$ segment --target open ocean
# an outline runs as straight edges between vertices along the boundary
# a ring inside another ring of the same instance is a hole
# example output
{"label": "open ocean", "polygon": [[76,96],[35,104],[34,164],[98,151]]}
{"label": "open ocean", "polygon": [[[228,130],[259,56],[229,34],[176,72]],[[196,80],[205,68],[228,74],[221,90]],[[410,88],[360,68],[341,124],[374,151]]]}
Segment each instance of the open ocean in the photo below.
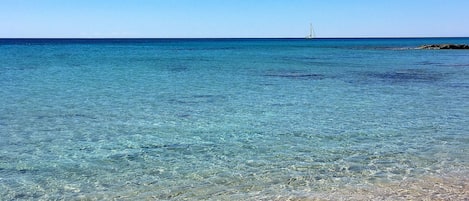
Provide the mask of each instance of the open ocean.
{"label": "open ocean", "polygon": [[0,200],[298,200],[307,199],[344,200],[395,200],[420,199],[463,200],[469,197],[469,50],[418,50],[414,48],[424,44],[446,43],[469,44],[469,38],[409,38],[405,39],[80,39],[0,39]]}

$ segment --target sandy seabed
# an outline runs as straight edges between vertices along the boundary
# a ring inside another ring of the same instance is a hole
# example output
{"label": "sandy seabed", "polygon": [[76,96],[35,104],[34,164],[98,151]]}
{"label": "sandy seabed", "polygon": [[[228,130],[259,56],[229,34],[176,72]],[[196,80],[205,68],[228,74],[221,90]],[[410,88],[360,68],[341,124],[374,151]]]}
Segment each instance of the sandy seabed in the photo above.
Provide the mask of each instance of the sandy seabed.
{"label": "sandy seabed", "polygon": [[454,201],[456,200],[469,201],[469,177],[463,173],[452,173],[450,174],[440,174],[430,175],[420,178],[407,178],[399,182],[393,182],[385,183],[385,182],[356,186],[337,187],[322,191],[296,191],[290,192],[260,189],[255,190],[248,193],[244,192],[228,192],[221,189],[216,193],[210,193],[193,197],[189,195],[179,195],[168,197],[153,196],[151,192],[144,196],[133,194],[121,195],[117,197],[112,197],[112,200],[132,200],[138,197],[139,200],[258,200],[291,201],[349,201],[368,200],[373,201],[390,200],[388,201],[405,200],[434,200],[439,201],[443,200]]}
{"label": "sandy seabed", "polygon": [[433,200],[446,200],[450,201],[457,200],[469,200],[469,177],[461,173],[456,174],[426,176],[419,179],[408,178],[400,182],[386,183],[378,183],[372,186],[362,187],[357,188],[352,186],[340,189],[336,189],[326,193],[321,193],[314,195],[301,197],[281,197],[273,198],[272,200],[304,201],[321,200]]}

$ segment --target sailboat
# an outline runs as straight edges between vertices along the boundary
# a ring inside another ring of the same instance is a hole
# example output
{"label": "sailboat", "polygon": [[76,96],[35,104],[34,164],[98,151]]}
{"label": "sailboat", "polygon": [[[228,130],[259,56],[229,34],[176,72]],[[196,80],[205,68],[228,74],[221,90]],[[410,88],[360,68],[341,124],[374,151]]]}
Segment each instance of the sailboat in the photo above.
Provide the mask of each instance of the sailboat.
{"label": "sailboat", "polygon": [[310,24],[310,33],[307,37],[306,35],[306,39],[311,39],[315,38],[315,33],[311,22]]}

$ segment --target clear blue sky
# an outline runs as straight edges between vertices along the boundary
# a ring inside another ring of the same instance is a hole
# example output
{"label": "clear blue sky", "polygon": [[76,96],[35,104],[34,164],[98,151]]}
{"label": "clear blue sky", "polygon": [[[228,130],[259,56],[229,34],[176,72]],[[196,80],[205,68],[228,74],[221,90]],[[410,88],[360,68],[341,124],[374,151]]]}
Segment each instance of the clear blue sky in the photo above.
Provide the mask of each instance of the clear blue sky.
{"label": "clear blue sky", "polygon": [[279,0],[0,0],[0,38],[13,37],[138,37],[164,38],[193,37],[305,37],[309,31],[309,22],[313,23],[317,37],[432,37],[469,36],[469,0]]}

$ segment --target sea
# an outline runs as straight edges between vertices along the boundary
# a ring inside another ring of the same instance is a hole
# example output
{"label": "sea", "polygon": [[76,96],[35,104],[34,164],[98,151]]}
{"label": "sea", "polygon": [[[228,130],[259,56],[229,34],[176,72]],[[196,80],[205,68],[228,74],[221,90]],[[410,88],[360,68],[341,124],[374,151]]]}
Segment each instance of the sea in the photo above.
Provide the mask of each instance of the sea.
{"label": "sea", "polygon": [[325,39],[299,39],[0,39],[0,200],[342,200],[468,200],[469,193],[469,50],[430,50],[416,49],[419,45],[448,43],[469,44],[469,38],[383,38]]}

